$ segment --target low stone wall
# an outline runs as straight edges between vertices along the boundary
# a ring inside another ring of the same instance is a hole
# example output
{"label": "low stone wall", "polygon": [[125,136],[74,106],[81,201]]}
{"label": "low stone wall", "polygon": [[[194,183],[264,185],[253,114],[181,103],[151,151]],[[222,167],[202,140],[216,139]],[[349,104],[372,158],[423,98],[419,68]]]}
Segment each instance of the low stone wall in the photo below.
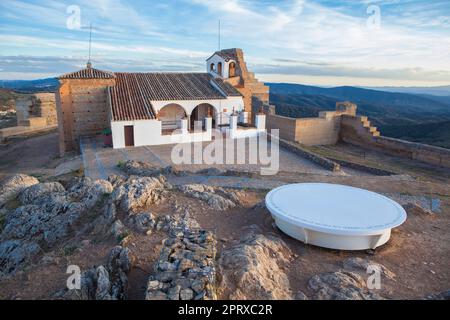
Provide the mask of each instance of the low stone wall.
{"label": "low stone wall", "polygon": [[328,170],[335,172],[340,172],[341,168],[339,164],[326,158],[306,150],[297,143],[288,141],[274,137],[271,135],[269,135],[270,140],[277,139],[279,143],[279,146],[293,153],[309,160],[315,163]]}
{"label": "low stone wall", "polygon": [[396,175],[397,173],[381,169],[371,167],[355,163],[337,159],[331,158],[327,158],[332,161],[337,163],[343,167],[344,167],[364,172],[374,175],[379,176],[389,176]]}

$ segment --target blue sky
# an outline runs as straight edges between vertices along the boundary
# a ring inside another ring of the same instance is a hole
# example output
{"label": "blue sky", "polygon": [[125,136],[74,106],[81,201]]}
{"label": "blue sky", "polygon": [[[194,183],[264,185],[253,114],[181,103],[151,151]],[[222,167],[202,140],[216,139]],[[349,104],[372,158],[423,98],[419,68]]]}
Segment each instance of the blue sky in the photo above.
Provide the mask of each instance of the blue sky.
{"label": "blue sky", "polygon": [[[93,38],[92,59],[94,67],[114,71],[169,71],[200,72],[205,69],[204,60],[218,48],[218,20],[222,21],[222,48],[239,47],[244,49],[249,67],[264,81],[328,85],[354,85],[369,86],[382,85],[429,86],[450,84],[450,2],[446,0],[363,0],[359,1],[313,0],[176,0],[172,1],[114,0],[27,1],[1,0],[0,5],[0,79],[32,79],[53,76],[81,68],[85,65],[88,54],[89,24],[93,23]],[[69,22],[77,21],[76,8],[80,10],[80,29]]]}

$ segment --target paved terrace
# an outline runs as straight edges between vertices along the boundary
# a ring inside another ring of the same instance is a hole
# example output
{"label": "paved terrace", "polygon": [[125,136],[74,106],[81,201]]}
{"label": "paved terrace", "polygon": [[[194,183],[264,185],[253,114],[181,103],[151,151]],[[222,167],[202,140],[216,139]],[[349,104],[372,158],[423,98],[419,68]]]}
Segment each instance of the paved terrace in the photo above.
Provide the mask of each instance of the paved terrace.
{"label": "paved terrace", "polygon": [[[249,153],[246,147],[246,164],[222,165],[190,164],[174,165],[171,159],[172,150],[176,145],[150,146],[136,147],[121,149],[104,148],[101,140],[93,138],[82,139],[81,146],[85,175],[94,179],[104,179],[111,175],[121,173],[117,166],[121,162],[132,160],[150,163],[156,166],[166,167],[172,165],[178,170],[195,172],[203,169],[214,168],[222,170],[230,170],[242,172],[260,172],[262,167],[267,168],[267,165],[255,164],[248,164]],[[280,162],[279,171],[285,172],[325,175],[341,175],[344,173],[333,173],[306,159],[280,148]],[[362,175],[363,173],[348,169],[345,169],[345,174],[350,175]],[[211,143],[207,142],[203,144],[203,150]]]}

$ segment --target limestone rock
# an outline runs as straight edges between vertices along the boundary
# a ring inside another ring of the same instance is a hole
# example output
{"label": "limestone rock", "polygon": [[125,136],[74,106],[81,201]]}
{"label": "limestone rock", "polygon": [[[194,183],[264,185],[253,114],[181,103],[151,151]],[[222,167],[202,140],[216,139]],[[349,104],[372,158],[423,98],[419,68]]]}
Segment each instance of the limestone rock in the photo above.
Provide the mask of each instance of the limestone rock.
{"label": "limestone rock", "polygon": [[440,293],[434,294],[429,295],[425,297],[425,300],[450,300],[450,290],[448,290]]}
{"label": "limestone rock", "polygon": [[367,290],[365,280],[359,275],[353,272],[345,271],[339,271],[331,273],[325,273],[317,275],[310,279],[308,286],[314,293],[313,298],[317,300],[381,300],[383,298],[377,294]]}
{"label": "limestone rock", "polygon": [[121,209],[125,212],[136,211],[139,209],[145,208],[150,205],[158,202],[161,198],[162,193],[166,187],[168,187],[166,180],[164,176],[157,177],[150,177],[130,178],[126,183],[122,185],[114,191],[113,196],[114,201],[119,204]]}
{"label": "limestone rock", "polygon": [[105,180],[97,180],[95,181],[89,178],[84,178],[78,183],[73,186],[69,191],[69,196],[76,201],[78,201],[84,205],[89,209],[94,207],[105,195],[109,195],[113,192],[113,188],[110,182]]}
{"label": "limestone rock", "polygon": [[288,278],[284,271],[280,268],[282,264],[288,263],[290,255],[290,251],[281,239],[273,236],[266,236],[253,232],[249,232],[242,237],[240,243],[229,249],[223,252],[219,261],[222,278],[221,288],[225,288],[229,292],[229,298],[235,300],[257,300],[261,299],[274,300],[289,300],[293,298]]}
{"label": "limestone rock", "polygon": [[125,173],[131,176],[147,176],[149,177],[158,176],[162,174],[168,174],[172,172],[172,167],[168,166],[167,167],[155,166],[149,163],[142,162],[138,162],[133,160],[128,160],[121,168]]}
{"label": "limestone rock", "polygon": [[12,199],[25,189],[31,186],[38,184],[40,182],[36,178],[26,175],[21,174],[17,174],[7,179],[0,184],[0,208],[5,205],[8,201]]}
{"label": "limestone rock", "polygon": [[64,187],[60,183],[56,182],[46,183],[36,184],[26,189],[20,194],[19,198],[20,202],[24,205],[33,204],[42,197],[53,194],[60,194],[66,191]]}
{"label": "limestone rock", "polygon": [[344,269],[352,271],[358,271],[366,273],[369,267],[378,268],[383,275],[389,279],[394,280],[396,276],[395,273],[394,273],[384,266],[378,263],[368,260],[356,257],[351,258],[347,259],[343,262]]}
{"label": "limestone rock", "polygon": [[147,213],[143,213],[131,216],[132,223],[140,233],[147,233],[153,229],[156,225],[156,220],[154,216],[149,212],[145,212]]}
{"label": "limestone rock", "polygon": [[110,229],[109,233],[116,238],[118,238],[122,236],[125,232],[125,227],[123,223],[119,220],[116,220],[112,225]]}
{"label": "limestone rock", "polygon": [[81,279],[81,289],[68,291],[65,295],[65,298],[69,300],[125,300],[127,296],[128,280],[127,275],[132,268],[133,260],[129,249],[118,246],[111,250],[109,255],[107,264],[92,268],[84,272],[83,273]]}
{"label": "limestone rock", "polygon": [[18,240],[7,240],[9,241],[0,242],[0,279],[4,278],[11,275],[14,275],[17,270],[24,264],[34,257],[35,255],[39,253],[40,249],[39,245],[33,242],[26,242]]}
{"label": "limestone rock", "polygon": [[221,188],[214,188],[209,186],[196,184],[189,185],[183,185],[178,187],[179,190],[188,196],[194,198],[199,199],[205,202],[213,209],[219,211],[224,211],[236,207],[237,203],[239,200],[235,193],[225,190]]}

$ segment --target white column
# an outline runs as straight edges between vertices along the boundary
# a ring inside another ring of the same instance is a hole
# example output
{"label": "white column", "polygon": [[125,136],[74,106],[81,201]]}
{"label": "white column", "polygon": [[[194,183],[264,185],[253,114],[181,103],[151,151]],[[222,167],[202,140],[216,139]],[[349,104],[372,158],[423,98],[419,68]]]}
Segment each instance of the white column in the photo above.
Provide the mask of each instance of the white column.
{"label": "white column", "polygon": [[248,112],[243,111],[243,112],[240,113],[240,123],[247,124],[248,122]]}
{"label": "white column", "polygon": [[194,132],[202,132],[203,130],[203,122],[201,121],[194,121]]}
{"label": "white column", "polygon": [[234,115],[234,114],[230,116],[230,129],[233,130],[237,130],[237,127],[238,119],[237,115]]}
{"label": "white column", "polygon": [[213,119],[209,117],[208,117],[206,118],[205,119],[205,128],[207,132],[211,132],[212,130],[212,125],[213,121],[212,121]]}
{"label": "white column", "polygon": [[229,131],[229,135],[231,139],[235,139],[237,131],[237,127],[238,119],[237,115],[233,114],[230,117],[230,124]]}
{"label": "white column", "polygon": [[262,131],[266,130],[266,115],[264,114],[257,114],[255,118],[255,124],[257,129],[261,131]]}
{"label": "white column", "polygon": [[181,119],[180,122],[180,127],[182,134],[188,134],[188,119]]}

